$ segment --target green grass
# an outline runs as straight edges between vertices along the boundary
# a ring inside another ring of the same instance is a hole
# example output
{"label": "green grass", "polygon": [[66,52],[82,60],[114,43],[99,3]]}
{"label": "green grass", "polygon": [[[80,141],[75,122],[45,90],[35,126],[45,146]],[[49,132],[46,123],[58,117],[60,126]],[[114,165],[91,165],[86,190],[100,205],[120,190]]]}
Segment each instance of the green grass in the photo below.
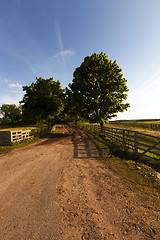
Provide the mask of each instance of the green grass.
{"label": "green grass", "polygon": [[41,138],[38,136],[35,137],[30,139],[28,139],[24,140],[18,143],[12,143],[12,145],[10,146],[0,146],[0,154],[6,152],[7,152],[15,148],[18,148],[29,144],[38,140],[39,139]]}
{"label": "green grass", "polygon": [[0,131],[10,131],[25,130],[29,130],[38,128],[42,127],[46,127],[46,125],[18,125],[20,126],[11,124],[3,125],[5,124],[0,124]]}
{"label": "green grass", "polygon": [[137,123],[151,124],[160,124],[160,120],[156,120],[158,121],[143,121],[141,122],[137,121]]}
{"label": "green grass", "polygon": [[28,130],[35,129],[39,127],[32,126],[30,127],[13,127],[0,129],[0,131],[13,131],[24,130],[22,131]]}

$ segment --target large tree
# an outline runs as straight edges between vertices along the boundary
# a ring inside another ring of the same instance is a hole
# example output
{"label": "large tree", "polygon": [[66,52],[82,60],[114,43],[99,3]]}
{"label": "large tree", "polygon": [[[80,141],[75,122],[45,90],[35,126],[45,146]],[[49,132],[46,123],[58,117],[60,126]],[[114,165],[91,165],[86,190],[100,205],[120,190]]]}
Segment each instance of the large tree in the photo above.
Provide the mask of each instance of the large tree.
{"label": "large tree", "polygon": [[48,123],[48,127],[50,127],[51,121],[52,120],[60,114],[63,109],[64,105],[64,91],[61,87],[61,85],[59,81],[53,81],[53,78],[45,79],[41,78],[36,78],[36,82],[34,84],[34,82],[29,86],[24,86],[22,91],[26,91],[22,101],[23,119],[26,121],[35,122],[43,120],[46,120]]}
{"label": "large tree", "polygon": [[129,107],[129,103],[123,103],[123,101],[127,99],[127,94],[128,89],[126,85],[127,80],[123,77],[122,70],[118,65],[116,61],[109,60],[107,55],[103,53],[97,54],[95,53],[90,56],[85,57],[81,65],[74,71],[72,84],[69,84],[71,98],[76,100],[72,106],[73,109],[76,108],[75,112],[80,116],[93,122],[100,123],[102,130],[104,122],[113,117],[119,112],[123,112],[125,110]]}
{"label": "large tree", "polygon": [[18,107],[14,104],[3,104],[0,108],[0,112],[2,115],[2,120],[4,123],[8,123],[12,122],[13,123],[20,120],[22,116],[21,112],[21,108],[20,106]]}

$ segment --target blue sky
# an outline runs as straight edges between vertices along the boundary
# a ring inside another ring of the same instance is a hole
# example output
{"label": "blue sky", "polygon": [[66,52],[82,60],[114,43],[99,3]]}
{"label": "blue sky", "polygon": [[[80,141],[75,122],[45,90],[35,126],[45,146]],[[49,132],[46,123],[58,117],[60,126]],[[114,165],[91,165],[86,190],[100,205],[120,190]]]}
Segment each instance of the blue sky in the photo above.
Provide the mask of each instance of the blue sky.
{"label": "blue sky", "polygon": [[0,106],[5,103],[9,104],[13,103],[17,105],[23,96],[22,86],[29,85],[38,77],[49,78],[54,76],[54,80],[60,80],[63,88],[72,82],[73,74],[75,68],[80,66],[85,57],[94,53],[105,52],[111,60],[116,59],[118,64],[123,70],[124,77],[127,79],[127,85],[129,90],[127,102],[130,102],[131,106],[129,110],[118,115],[117,119],[131,119],[160,118],[160,13],[160,0],[55,0],[0,0]]}

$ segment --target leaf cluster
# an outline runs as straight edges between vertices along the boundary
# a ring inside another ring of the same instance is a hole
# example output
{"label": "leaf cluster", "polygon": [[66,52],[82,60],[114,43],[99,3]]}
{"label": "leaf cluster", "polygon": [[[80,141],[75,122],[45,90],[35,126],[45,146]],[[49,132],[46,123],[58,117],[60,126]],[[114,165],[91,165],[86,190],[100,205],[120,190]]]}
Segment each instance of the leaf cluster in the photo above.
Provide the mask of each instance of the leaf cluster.
{"label": "leaf cluster", "polygon": [[31,122],[36,122],[42,120],[55,119],[53,118],[60,114],[64,107],[64,91],[61,87],[61,85],[59,81],[53,81],[53,78],[45,79],[41,78],[36,78],[36,82],[34,84],[34,82],[29,86],[24,86],[22,91],[26,91],[22,101],[21,100],[23,112],[23,118],[26,122],[28,118]]}
{"label": "leaf cluster", "polygon": [[3,104],[0,108],[0,113],[2,116],[2,122],[5,123],[12,123],[20,120],[22,116],[21,111],[21,106],[18,107],[14,104]]}
{"label": "leaf cluster", "polygon": [[72,99],[72,107],[75,108],[78,115],[82,116],[91,121],[100,122],[106,121],[116,115],[116,113],[125,111],[129,107],[129,103],[123,103],[123,101],[127,99],[127,95],[128,89],[126,85],[127,80],[123,77],[122,70],[118,65],[116,61],[109,60],[107,55],[102,53],[98,54],[95,53],[90,56],[87,56],[79,67],[74,71],[72,84],[69,84],[69,88],[70,94],[69,99]]}

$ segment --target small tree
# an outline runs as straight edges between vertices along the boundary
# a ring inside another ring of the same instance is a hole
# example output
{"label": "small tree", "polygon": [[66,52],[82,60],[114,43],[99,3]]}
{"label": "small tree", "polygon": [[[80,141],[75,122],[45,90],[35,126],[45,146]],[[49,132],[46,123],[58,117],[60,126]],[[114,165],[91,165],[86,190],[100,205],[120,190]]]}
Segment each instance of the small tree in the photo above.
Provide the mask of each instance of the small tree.
{"label": "small tree", "polygon": [[64,105],[64,91],[61,87],[61,85],[59,81],[53,81],[53,78],[48,79],[44,79],[40,77],[41,78],[36,78],[36,82],[34,84],[34,82],[29,86],[25,86],[23,87],[23,91],[27,91],[26,92],[21,103],[22,103],[23,117],[24,120],[36,123],[37,121],[46,120],[48,123],[48,127],[51,127],[51,123],[54,119],[57,115],[58,116],[63,109]]}
{"label": "small tree", "polygon": [[70,95],[72,95],[72,98],[77,100],[75,101],[71,108],[76,108],[76,113],[84,118],[95,122],[100,123],[101,129],[102,131],[104,122],[115,116],[117,112],[122,112],[129,107],[129,103],[123,103],[123,100],[126,100],[127,96],[126,92],[128,91],[126,84],[127,80],[123,77],[122,70],[117,64],[116,60],[112,62],[106,55],[102,53],[98,54],[94,53],[93,55],[86,57],[80,66],[74,71],[72,84],[69,84],[70,91]]}
{"label": "small tree", "polygon": [[22,116],[21,111],[20,105],[18,108],[15,104],[3,104],[0,109],[0,113],[2,114],[2,120],[4,123],[8,123],[12,122],[13,123],[20,120]]}

